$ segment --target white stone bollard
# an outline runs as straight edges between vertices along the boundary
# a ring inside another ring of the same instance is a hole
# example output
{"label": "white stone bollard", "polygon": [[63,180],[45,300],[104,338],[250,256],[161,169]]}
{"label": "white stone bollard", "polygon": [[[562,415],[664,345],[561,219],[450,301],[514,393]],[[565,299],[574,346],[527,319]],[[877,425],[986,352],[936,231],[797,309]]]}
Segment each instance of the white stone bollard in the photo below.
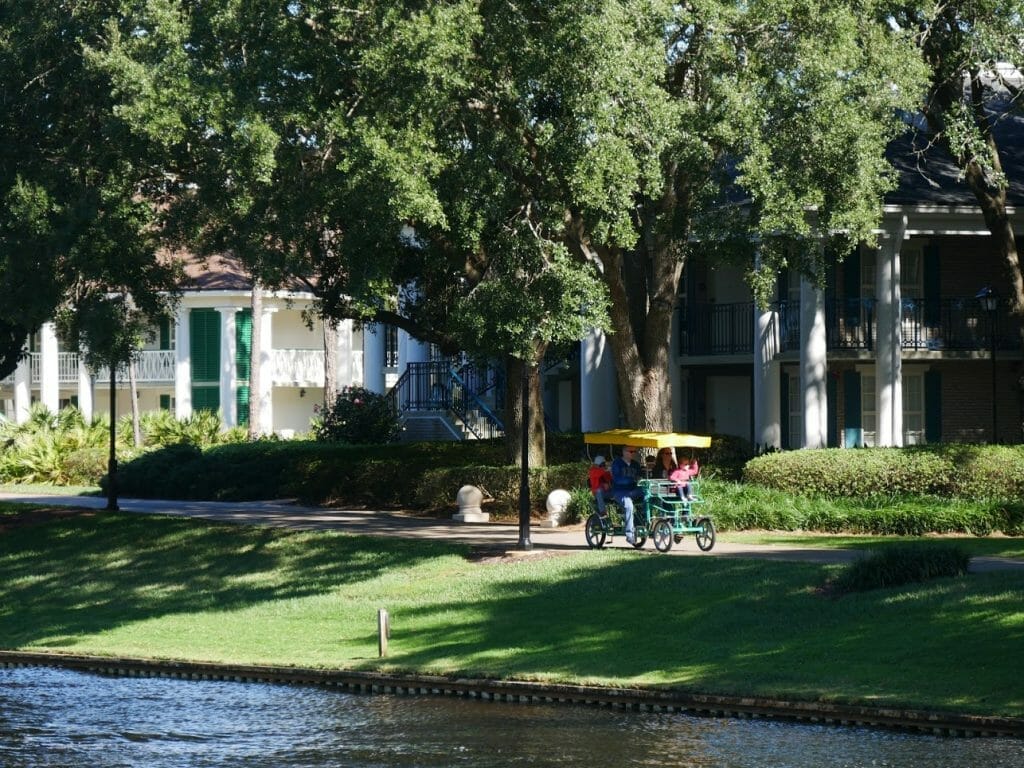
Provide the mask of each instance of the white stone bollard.
{"label": "white stone bollard", "polygon": [[471,485],[465,485],[458,491],[456,500],[459,511],[453,515],[453,520],[464,522],[489,522],[489,514],[482,511],[480,506],[483,496],[480,489]]}
{"label": "white stone bollard", "polygon": [[558,527],[565,518],[568,504],[571,498],[569,491],[562,489],[555,489],[548,494],[546,501],[546,507],[549,517],[541,523],[541,527]]}

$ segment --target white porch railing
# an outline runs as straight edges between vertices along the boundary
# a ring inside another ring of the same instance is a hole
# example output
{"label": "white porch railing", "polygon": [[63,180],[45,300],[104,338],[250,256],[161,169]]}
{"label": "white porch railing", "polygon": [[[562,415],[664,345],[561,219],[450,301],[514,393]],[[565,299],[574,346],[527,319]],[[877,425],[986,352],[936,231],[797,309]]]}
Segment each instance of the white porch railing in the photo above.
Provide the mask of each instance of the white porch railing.
{"label": "white porch railing", "polygon": [[295,386],[312,387],[323,386],[324,378],[324,353],[320,350],[298,349],[273,349],[272,354],[272,383],[276,386]]}
{"label": "white porch railing", "polygon": [[[322,387],[324,382],[324,354],[321,350],[298,349],[274,349],[272,353],[273,372],[273,385],[281,386]],[[176,367],[175,350],[147,350],[142,352],[136,362],[136,375],[138,383],[174,383]],[[58,374],[60,385],[70,385],[78,383],[79,369],[79,354],[71,352],[59,352],[58,357]],[[363,351],[352,351],[351,356],[351,381],[342,384],[362,385],[364,381]],[[29,357],[31,385],[39,386],[41,379],[41,353],[32,353]],[[96,382],[109,383],[109,368],[102,368],[97,372]],[[118,369],[118,380],[125,383],[128,379],[127,369],[123,366]],[[13,384],[14,373],[2,379],[2,384]]]}
{"label": "white porch railing", "polygon": [[[174,381],[176,365],[176,354],[174,350],[144,350],[136,360],[136,382],[141,383],[170,383]],[[97,371],[96,382],[109,382],[109,368],[105,367]],[[127,366],[118,366],[117,375],[118,381],[125,383],[128,379]]]}

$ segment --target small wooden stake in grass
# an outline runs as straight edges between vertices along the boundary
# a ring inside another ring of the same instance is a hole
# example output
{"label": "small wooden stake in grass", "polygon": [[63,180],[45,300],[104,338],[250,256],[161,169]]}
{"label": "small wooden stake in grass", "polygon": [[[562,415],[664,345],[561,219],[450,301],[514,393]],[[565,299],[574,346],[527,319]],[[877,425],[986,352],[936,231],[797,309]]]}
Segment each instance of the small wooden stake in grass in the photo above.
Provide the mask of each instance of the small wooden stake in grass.
{"label": "small wooden stake in grass", "polygon": [[390,635],[390,626],[388,613],[386,609],[378,609],[378,635],[379,657],[386,657],[388,650],[388,642]]}

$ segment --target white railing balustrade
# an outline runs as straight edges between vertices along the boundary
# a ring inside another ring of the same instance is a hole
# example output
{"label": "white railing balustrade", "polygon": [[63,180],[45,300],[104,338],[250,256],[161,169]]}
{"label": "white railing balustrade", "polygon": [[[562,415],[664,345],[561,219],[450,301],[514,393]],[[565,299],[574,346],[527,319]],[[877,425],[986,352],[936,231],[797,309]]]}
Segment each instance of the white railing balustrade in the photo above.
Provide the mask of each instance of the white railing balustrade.
{"label": "white railing balustrade", "polygon": [[[174,381],[175,375],[175,350],[144,350],[136,360],[136,382],[141,383],[169,383]],[[97,372],[96,382],[110,382],[109,367],[104,367]],[[126,366],[122,365],[117,368],[117,378],[119,382],[128,382],[128,371]]]}
{"label": "white railing balustrade", "polygon": [[58,355],[58,381],[62,384],[78,382],[79,368],[79,354],[71,352],[60,352]]}
{"label": "white railing balustrade", "polygon": [[325,374],[324,369],[324,354],[322,350],[299,349],[273,349],[272,354],[272,383],[277,386],[297,386],[312,387],[323,386]]}

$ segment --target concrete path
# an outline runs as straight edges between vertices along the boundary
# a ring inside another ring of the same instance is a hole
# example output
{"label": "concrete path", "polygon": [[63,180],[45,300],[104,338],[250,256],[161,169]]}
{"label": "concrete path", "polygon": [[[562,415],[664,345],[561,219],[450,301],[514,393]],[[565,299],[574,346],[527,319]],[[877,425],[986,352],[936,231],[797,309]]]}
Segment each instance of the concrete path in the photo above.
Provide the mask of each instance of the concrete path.
{"label": "concrete path", "polygon": [[[518,552],[519,534],[518,525],[505,523],[460,523],[452,520],[417,516],[398,512],[336,509],[296,505],[286,501],[232,502],[176,501],[120,498],[117,503],[123,512],[187,516],[240,524],[281,526],[298,530],[337,530],[355,534],[379,536],[403,536],[461,542],[499,552]],[[687,556],[749,557],[790,561],[829,563],[848,563],[864,553],[858,551],[773,544],[752,544],[717,541],[711,552],[705,553],[698,549],[692,536],[687,536],[668,554]],[[534,525],[529,533],[533,551],[558,550],[583,550],[587,548],[582,525],[565,528],[547,528]],[[35,504],[103,509],[108,502],[102,497],[23,494],[0,492],[0,500]],[[1005,569],[1024,569],[1024,560],[998,557],[976,557],[971,560],[970,571],[977,572]],[[610,547],[632,549],[622,537],[617,537]],[[654,554],[653,545],[649,540],[641,551]]]}

